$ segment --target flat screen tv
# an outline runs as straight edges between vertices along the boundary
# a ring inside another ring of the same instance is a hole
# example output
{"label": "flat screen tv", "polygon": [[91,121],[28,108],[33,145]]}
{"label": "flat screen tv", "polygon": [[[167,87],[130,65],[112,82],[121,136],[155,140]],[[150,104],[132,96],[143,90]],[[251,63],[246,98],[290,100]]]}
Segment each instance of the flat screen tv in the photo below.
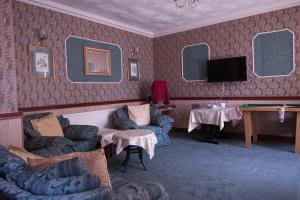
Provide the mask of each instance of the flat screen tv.
{"label": "flat screen tv", "polygon": [[222,59],[210,60],[207,61],[207,72],[208,82],[224,82],[243,81],[247,81],[247,76],[246,71],[247,73],[246,61],[246,57],[244,56],[242,57],[235,57]]}

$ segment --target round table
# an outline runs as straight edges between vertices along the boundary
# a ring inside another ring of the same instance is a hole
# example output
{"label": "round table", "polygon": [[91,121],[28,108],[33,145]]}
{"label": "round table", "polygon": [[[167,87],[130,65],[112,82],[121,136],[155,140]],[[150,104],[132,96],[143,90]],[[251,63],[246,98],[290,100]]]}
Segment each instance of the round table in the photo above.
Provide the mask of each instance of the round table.
{"label": "round table", "polygon": [[118,130],[110,129],[105,129],[102,131],[102,138],[101,143],[105,146],[112,143],[117,146],[116,147],[116,153],[117,155],[121,153],[124,149],[126,152],[126,157],[123,163],[125,167],[124,173],[125,172],[126,172],[130,159],[131,154],[134,153],[138,153],[139,157],[140,160],[145,170],[146,170],[146,168],[143,162],[143,148],[149,155],[151,160],[154,156],[154,152],[155,146],[157,142],[157,139],[153,131],[141,129]]}

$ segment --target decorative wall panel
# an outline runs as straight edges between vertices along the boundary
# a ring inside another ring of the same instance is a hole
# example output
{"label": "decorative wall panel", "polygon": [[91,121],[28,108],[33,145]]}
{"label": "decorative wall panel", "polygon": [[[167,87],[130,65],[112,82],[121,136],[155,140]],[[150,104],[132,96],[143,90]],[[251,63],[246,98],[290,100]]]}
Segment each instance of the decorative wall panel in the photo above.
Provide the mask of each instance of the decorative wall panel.
{"label": "decorative wall panel", "polygon": [[182,51],[182,75],[184,80],[186,81],[190,81],[207,80],[207,60],[209,60],[209,47],[206,43],[202,43],[200,44],[188,45],[183,48]]}
{"label": "decorative wall panel", "polygon": [[[122,53],[120,48],[118,45],[106,43],[99,41],[90,40],[88,39],[80,38],[73,36],[71,36],[66,39],[66,44],[67,66],[67,75],[68,79],[72,82],[83,83],[95,82],[101,83],[105,82],[118,83],[122,80]],[[88,76],[85,75],[84,66],[85,65],[84,60],[84,47],[88,47],[92,48],[103,49],[109,51],[109,63],[111,71],[111,76],[94,76],[96,75]]]}
{"label": "decorative wall panel", "polygon": [[[18,105],[20,108],[29,107],[83,103],[107,101],[112,101],[124,99],[140,99],[145,97],[151,91],[149,89],[154,78],[153,71],[153,39],[132,33],[82,19],[60,13],[42,8],[14,1],[15,35],[16,46],[15,50],[16,54],[17,78],[18,82]],[[65,39],[70,35],[116,44],[120,46],[122,50],[122,62],[124,78],[120,84],[96,84],[92,83],[88,84],[74,84],[67,80],[66,73]],[[50,47],[54,49],[54,65],[56,78],[52,80],[44,79],[31,79],[29,73],[27,47],[29,44]],[[136,82],[128,81],[126,74],[128,74],[128,59],[130,50],[133,45],[139,49],[139,53],[136,57],[139,61],[141,80]],[[36,30],[42,26],[48,33],[48,39],[41,43],[36,36]]]}
{"label": "decorative wall panel", "polygon": [[289,30],[280,30],[278,31],[274,31],[263,33],[258,33],[253,39],[253,70],[255,74],[259,77],[286,76],[290,75],[294,70],[295,65],[294,50],[294,34]]}
{"label": "decorative wall panel", "polygon": [[[219,97],[222,90],[222,83],[207,83],[206,81],[190,82],[186,82],[182,79],[181,66],[181,49],[188,44],[194,44],[205,41],[210,47],[210,58],[213,59],[242,56],[247,56],[247,71],[248,81],[241,83],[225,83],[224,96],[232,96],[236,97],[243,96],[300,96],[300,6],[249,17],[205,27],[160,37],[154,39],[154,61],[155,79],[167,80],[170,94],[171,97]],[[295,70],[290,76],[278,77],[258,78],[253,72],[252,39],[258,33],[272,31],[281,29],[288,29],[294,32],[295,36],[295,60],[296,66]]]}

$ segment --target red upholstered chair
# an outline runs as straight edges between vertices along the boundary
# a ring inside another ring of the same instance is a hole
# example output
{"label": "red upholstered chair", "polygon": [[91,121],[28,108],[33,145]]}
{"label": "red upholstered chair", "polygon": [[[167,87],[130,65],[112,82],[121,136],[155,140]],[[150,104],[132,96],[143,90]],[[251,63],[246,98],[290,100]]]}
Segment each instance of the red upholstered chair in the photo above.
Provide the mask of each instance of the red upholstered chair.
{"label": "red upholstered chair", "polygon": [[152,94],[152,104],[157,105],[168,105],[169,103],[168,90],[166,81],[160,80],[155,80],[152,84],[151,88]]}
{"label": "red upholstered chair", "polygon": [[161,112],[174,111],[177,117],[177,113],[175,109],[175,105],[170,105],[168,91],[167,85],[166,81],[162,80],[156,80],[152,83],[151,90],[152,94],[151,99],[151,104],[159,108]]}

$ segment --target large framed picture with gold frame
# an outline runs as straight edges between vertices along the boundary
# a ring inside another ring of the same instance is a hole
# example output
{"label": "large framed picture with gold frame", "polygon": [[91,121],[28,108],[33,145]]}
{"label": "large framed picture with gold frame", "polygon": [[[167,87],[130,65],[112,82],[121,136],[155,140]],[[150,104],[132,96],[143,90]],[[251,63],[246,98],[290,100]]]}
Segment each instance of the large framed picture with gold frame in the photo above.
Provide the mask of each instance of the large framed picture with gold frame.
{"label": "large framed picture with gold frame", "polygon": [[35,78],[54,78],[55,76],[55,72],[53,64],[53,51],[51,48],[36,46],[29,45],[28,49],[29,65],[30,77]]}
{"label": "large framed picture with gold frame", "polygon": [[89,47],[84,46],[84,72],[86,76],[111,76],[111,60],[110,51],[106,49],[95,48]]}

